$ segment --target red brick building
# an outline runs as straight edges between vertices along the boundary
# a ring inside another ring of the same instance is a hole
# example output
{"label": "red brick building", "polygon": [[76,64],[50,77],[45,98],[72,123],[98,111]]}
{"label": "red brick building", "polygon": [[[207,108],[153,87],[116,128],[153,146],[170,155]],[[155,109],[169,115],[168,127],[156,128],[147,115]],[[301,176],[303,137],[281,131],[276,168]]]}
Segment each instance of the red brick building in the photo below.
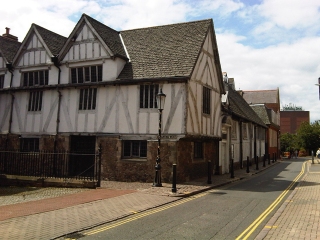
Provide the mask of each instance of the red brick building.
{"label": "red brick building", "polygon": [[298,129],[303,122],[307,122],[310,123],[310,113],[309,111],[295,110],[287,110],[283,111],[280,111],[280,131],[282,134],[284,133],[288,133],[295,134]]}

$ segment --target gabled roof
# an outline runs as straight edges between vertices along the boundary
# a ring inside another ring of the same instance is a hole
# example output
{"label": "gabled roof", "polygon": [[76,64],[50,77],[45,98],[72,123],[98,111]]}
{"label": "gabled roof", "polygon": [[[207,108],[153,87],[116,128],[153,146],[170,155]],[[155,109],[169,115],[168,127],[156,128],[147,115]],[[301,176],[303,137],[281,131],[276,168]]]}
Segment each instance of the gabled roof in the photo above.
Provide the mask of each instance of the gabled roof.
{"label": "gabled roof", "polygon": [[228,110],[232,112],[232,115],[234,115],[242,120],[252,122],[261,126],[267,128],[267,127],[263,121],[238,92],[231,87],[228,87],[228,92],[229,104],[228,106],[224,106],[225,108],[229,107],[229,109]]}
{"label": "gabled roof", "polygon": [[270,121],[266,106],[262,104],[258,104],[256,105],[250,105],[251,107],[257,114],[266,125],[270,125],[271,123],[271,121]]}
{"label": "gabled roof", "polygon": [[20,56],[20,55],[24,50],[24,46],[28,44],[29,38],[30,37],[32,33],[34,33],[38,36],[40,41],[44,46],[49,55],[57,55],[63,46],[66,41],[67,38],[42,27],[33,23],[30,28],[19,49],[13,60],[14,62],[18,60]]}
{"label": "gabled roof", "polygon": [[62,36],[44,28],[38,25],[34,24],[33,25],[34,27],[38,32],[47,46],[50,50],[53,55],[57,55],[63,46],[67,39],[66,37]]}
{"label": "gabled roof", "polygon": [[275,103],[280,104],[279,93],[279,89],[274,89],[276,90],[262,90],[242,91],[243,97],[249,104],[258,104],[271,103]]}
{"label": "gabled roof", "polygon": [[12,62],[13,59],[21,44],[20,42],[8,39],[4,37],[0,36],[0,54],[4,57],[7,62]]}
{"label": "gabled roof", "polygon": [[126,60],[128,59],[123,45],[121,39],[119,32],[107,26],[85,14],[82,15],[78,22],[69,36],[64,47],[60,50],[60,59],[62,59],[65,55],[73,43],[73,40],[78,34],[81,30],[84,24],[87,23],[96,36],[101,42],[107,50],[111,56],[117,56],[122,58]]}
{"label": "gabled roof", "polygon": [[101,37],[102,39],[111,50],[115,56],[119,55],[117,56],[127,57],[119,35],[119,32],[107,26],[96,20],[85,14],[84,13],[84,17],[90,22],[92,26]]}
{"label": "gabled roof", "polygon": [[180,77],[191,77],[192,72],[210,27],[214,27],[211,19],[206,20],[183,23],[160,26],[138,29],[123,31],[120,32],[127,50],[130,60],[126,65],[119,77],[119,79],[138,79],[157,78]]}

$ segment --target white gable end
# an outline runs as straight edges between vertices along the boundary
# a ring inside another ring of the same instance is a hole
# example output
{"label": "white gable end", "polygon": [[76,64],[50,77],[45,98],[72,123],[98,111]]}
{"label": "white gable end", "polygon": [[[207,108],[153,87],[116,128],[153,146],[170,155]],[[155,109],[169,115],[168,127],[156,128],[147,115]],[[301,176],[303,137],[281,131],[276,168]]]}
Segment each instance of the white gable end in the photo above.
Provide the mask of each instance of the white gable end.
{"label": "white gable end", "polygon": [[85,60],[91,60],[103,58],[109,58],[110,56],[105,48],[95,36],[91,29],[89,28],[87,24],[84,24],[83,27],[77,36],[73,44],[65,56],[63,60],[65,62],[69,62]]}
{"label": "white gable end", "polygon": [[38,37],[35,33],[34,33],[30,35],[29,40],[26,45],[26,49],[21,56],[19,61],[18,62],[18,66],[20,67],[33,66],[51,63],[51,57],[43,45],[40,41]]}

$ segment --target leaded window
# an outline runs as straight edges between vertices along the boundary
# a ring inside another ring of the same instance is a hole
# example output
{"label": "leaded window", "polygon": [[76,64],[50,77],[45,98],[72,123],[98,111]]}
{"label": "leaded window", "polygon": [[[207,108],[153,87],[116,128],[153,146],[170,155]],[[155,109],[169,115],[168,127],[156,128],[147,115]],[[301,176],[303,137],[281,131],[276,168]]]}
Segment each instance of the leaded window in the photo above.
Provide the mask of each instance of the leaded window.
{"label": "leaded window", "polygon": [[28,111],[41,111],[42,107],[42,100],[43,92],[41,91],[31,91],[29,97]]}
{"label": "leaded window", "polygon": [[194,158],[197,159],[203,159],[203,142],[194,142]]}
{"label": "leaded window", "polygon": [[74,83],[96,82],[98,82],[102,81],[102,65],[97,65],[99,66],[90,66],[74,68],[71,69],[71,82]]}
{"label": "leaded window", "polygon": [[151,85],[153,84],[147,84],[143,85],[140,85],[140,108],[157,108],[157,96],[159,89],[159,85],[157,84]]}
{"label": "leaded window", "polygon": [[147,156],[147,141],[145,140],[124,140],[123,143],[123,158],[146,158]]}
{"label": "leaded window", "polygon": [[39,86],[48,85],[49,76],[48,71],[49,70],[39,70],[41,71],[36,71],[24,72],[23,75],[23,86]]}
{"label": "leaded window", "polygon": [[39,152],[39,138],[21,138],[20,141],[20,148],[21,152]]}
{"label": "leaded window", "polygon": [[204,86],[203,87],[203,113],[206,114],[210,114],[211,110],[211,90],[208,88]]}
{"label": "leaded window", "polygon": [[83,89],[80,89],[79,106],[79,110],[93,110],[97,107],[96,106],[97,88],[87,88]]}

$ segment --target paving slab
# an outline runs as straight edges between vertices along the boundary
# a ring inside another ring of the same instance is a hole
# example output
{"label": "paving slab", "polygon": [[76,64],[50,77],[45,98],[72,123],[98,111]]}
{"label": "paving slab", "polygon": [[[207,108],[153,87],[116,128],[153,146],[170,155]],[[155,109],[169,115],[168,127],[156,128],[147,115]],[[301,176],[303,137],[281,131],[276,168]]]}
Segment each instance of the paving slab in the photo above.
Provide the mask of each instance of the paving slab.
{"label": "paving slab", "polygon": [[[212,183],[208,183],[208,179],[205,178],[181,184],[177,184],[177,192],[172,194],[172,185],[168,183],[163,183],[163,187],[152,187],[152,183],[129,183],[109,181],[103,181],[99,189],[84,190],[74,193],[68,193],[68,190],[63,190],[64,194],[60,192],[60,196],[55,196],[55,189],[50,189],[47,191],[39,191],[36,198],[22,197],[26,193],[18,192],[18,199],[15,193],[10,196],[15,199],[14,204],[10,204],[10,198],[5,201],[6,205],[0,206],[0,233],[1,239],[54,239],[75,232],[90,228],[143,211],[172,202],[191,195],[227,184],[248,177],[275,165],[274,163],[265,167],[260,166],[260,170],[253,170],[252,166],[248,174],[245,169],[236,170],[233,178],[228,174],[212,176]],[[51,193],[53,197],[48,197]]]}

